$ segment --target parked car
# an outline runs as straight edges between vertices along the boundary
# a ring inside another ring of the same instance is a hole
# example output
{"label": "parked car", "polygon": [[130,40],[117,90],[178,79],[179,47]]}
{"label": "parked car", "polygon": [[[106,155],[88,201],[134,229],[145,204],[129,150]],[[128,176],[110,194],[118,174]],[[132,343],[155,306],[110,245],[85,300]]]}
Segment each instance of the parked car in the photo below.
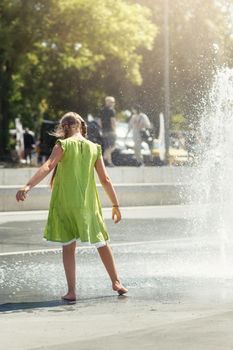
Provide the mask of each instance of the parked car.
{"label": "parked car", "polygon": [[174,148],[170,147],[169,152],[169,164],[172,165],[183,165],[188,164],[188,153],[185,149],[179,148]]}
{"label": "parked car", "polygon": [[[188,153],[180,143],[178,139],[174,139],[174,136],[172,140],[172,138],[170,138],[170,145],[169,150],[168,163],[171,165],[184,165],[188,163]],[[154,139],[152,151],[153,164],[155,165],[159,165],[160,166],[165,164],[165,161],[160,160],[160,144],[158,139]]]}
{"label": "parked car", "polygon": [[87,129],[88,139],[93,142],[100,144],[103,150],[103,140],[101,128],[97,121],[96,120],[92,120],[87,122]]}
{"label": "parked car", "polygon": [[160,159],[160,153],[161,151],[160,144],[159,140],[155,138],[153,141],[152,150],[151,149],[152,159],[153,165],[160,166],[164,165],[165,163],[164,161]]}
{"label": "parked car", "polygon": [[184,165],[188,163],[188,153],[186,149],[184,143],[185,143],[184,138],[184,134],[181,132],[171,132],[170,137],[169,159],[169,164],[172,165]]}
{"label": "parked car", "polygon": [[[128,129],[128,124],[124,122],[117,122],[116,131],[116,148],[112,154],[112,160],[115,165],[122,166],[136,166],[139,164],[138,163],[135,156],[134,147],[134,143],[133,138],[132,131],[128,134],[127,139],[125,137],[127,133]],[[141,153],[143,157],[143,160],[145,164],[150,164],[151,162],[151,152],[148,144],[144,141],[142,143],[141,149]]]}
{"label": "parked car", "polygon": [[[117,122],[116,131],[116,148],[113,153],[112,156],[113,163],[118,166],[139,166],[135,156],[134,147],[134,143],[132,133],[131,131],[128,135],[126,140],[125,137],[128,130],[128,124],[124,122]],[[40,138],[40,142],[38,146],[39,156],[39,162],[43,158],[47,159],[51,152],[56,140],[56,138],[48,134],[53,131],[57,123],[53,121],[43,120],[41,127]],[[88,137],[91,141],[99,144],[103,147],[103,142],[102,135],[97,123],[94,121],[88,123]],[[151,151],[149,146],[147,142],[143,141],[141,151],[143,158],[145,164],[151,164]]]}

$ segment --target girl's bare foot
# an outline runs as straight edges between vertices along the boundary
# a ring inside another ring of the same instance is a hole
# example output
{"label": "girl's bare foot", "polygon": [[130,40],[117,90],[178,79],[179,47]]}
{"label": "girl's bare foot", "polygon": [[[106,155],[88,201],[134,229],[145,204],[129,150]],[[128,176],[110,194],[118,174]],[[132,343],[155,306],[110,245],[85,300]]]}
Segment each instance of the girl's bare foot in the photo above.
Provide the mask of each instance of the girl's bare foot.
{"label": "girl's bare foot", "polygon": [[112,287],[114,291],[118,292],[119,295],[122,295],[128,292],[128,289],[123,286],[120,282],[121,281],[116,280],[118,281],[114,281],[116,282],[112,284]]}
{"label": "girl's bare foot", "polygon": [[60,298],[64,299],[62,300],[71,301],[76,301],[76,294],[73,292],[69,292]]}

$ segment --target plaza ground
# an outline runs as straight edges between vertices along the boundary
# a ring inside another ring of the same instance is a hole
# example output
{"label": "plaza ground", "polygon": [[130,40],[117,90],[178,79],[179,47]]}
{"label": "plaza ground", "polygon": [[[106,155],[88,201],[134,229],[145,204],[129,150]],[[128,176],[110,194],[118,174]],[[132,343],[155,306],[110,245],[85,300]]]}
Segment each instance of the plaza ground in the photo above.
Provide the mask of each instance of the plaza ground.
{"label": "plaza ground", "polygon": [[0,213],[0,263],[0,312],[1,346],[12,350],[41,349],[129,349],[188,350],[233,349],[233,301],[232,242],[224,246],[215,232],[203,230],[203,208],[195,209],[191,206],[164,206],[162,207],[145,207],[123,208],[123,221],[115,226],[110,220],[110,210],[105,208],[104,213],[111,237],[111,243],[122,280],[129,289],[128,295],[119,297],[111,290],[111,285],[95,249],[87,247],[77,247],[78,299],[75,304],[66,304],[60,300],[60,295],[66,290],[60,250],[56,245],[49,245],[41,239],[47,211]]}

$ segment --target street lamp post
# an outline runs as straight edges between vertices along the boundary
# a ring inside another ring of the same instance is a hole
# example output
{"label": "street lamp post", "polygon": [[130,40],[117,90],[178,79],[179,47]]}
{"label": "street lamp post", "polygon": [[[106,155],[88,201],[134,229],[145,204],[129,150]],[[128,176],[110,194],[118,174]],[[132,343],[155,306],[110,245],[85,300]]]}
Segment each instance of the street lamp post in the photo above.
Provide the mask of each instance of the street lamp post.
{"label": "street lamp post", "polygon": [[170,53],[169,22],[169,0],[165,0],[163,1],[164,5],[164,106],[165,128],[165,161],[168,165],[169,151],[169,138],[170,116]]}

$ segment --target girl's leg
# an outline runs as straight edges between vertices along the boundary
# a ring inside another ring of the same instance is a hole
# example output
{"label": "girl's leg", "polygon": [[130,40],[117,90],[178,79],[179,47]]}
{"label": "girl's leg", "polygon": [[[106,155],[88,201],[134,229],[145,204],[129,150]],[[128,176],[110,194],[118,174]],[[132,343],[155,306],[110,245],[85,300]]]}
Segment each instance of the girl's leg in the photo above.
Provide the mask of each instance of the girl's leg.
{"label": "girl's leg", "polygon": [[68,289],[68,293],[62,297],[62,299],[69,300],[76,300],[76,277],[75,258],[75,254],[76,242],[71,243],[71,244],[63,246],[63,263],[67,281]]}
{"label": "girl's leg", "polygon": [[127,293],[128,290],[121,284],[119,276],[117,272],[115,263],[113,255],[111,248],[107,242],[105,246],[98,248],[98,251],[104,265],[107,271],[112,282],[112,286],[113,290],[118,292],[119,294],[123,294]]}

